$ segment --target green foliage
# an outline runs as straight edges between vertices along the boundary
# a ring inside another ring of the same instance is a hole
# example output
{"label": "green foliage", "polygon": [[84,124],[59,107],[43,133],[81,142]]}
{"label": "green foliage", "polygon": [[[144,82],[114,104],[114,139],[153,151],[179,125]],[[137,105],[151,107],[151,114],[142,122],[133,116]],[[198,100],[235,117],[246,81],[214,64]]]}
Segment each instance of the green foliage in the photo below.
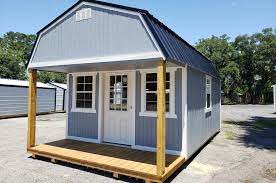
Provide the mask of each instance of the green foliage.
{"label": "green foliage", "polygon": [[212,60],[219,72],[221,79],[222,89],[226,97],[234,101],[236,96],[241,95],[243,96],[243,102],[248,103],[266,103],[266,97],[271,90],[271,85],[276,83],[276,31],[271,28],[267,28],[258,33],[251,35],[243,35],[237,36],[232,42],[226,34],[219,37],[215,36],[206,39],[202,39],[196,44],[196,48],[211,60]]}
{"label": "green foliage", "polygon": [[[24,80],[27,79],[27,73],[26,71],[28,62],[31,55],[31,51],[35,41],[36,37],[35,35],[27,35],[22,33],[16,32],[8,32],[1,38],[0,36],[0,78],[20,79]],[[65,74],[58,73],[42,72],[38,72],[38,80],[42,82],[47,82],[51,81],[65,83],[66,79]]]}

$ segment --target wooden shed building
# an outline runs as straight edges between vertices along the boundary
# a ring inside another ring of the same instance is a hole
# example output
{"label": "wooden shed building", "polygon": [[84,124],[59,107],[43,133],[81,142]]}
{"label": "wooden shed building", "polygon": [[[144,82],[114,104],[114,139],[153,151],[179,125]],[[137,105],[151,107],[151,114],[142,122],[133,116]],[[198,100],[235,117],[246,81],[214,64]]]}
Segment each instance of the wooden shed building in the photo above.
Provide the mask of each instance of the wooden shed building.
{"label": "wooden shed building", "polygon": [[[115,177],[121,174],[144,179],[145,181],[163,182],[171,175],[189,158],[213,136],[220,131],[220,79],[218,73],[210,60],[205,57],[174,32],[145,10],[97,1],[89,0],[81,0],[51,22],[37,33],[37,38],[28,67],[30,80],[28,140],[28,152],[33,154],[51,158],[52,161],[59,160],[113,172]],[[67,73],[68,91],[66,139],[39,145],[35,144],[36,84],[36,70],[41,70]]]}

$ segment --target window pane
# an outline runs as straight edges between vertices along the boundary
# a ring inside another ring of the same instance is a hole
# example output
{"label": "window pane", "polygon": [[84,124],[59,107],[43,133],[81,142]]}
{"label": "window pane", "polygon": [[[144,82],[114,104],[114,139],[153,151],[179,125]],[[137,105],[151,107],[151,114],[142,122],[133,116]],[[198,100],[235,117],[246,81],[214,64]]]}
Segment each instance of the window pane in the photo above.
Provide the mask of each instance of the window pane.
{"label": "window pane", "polygon": [[77,100],[76,103],[76,107],[79,108],[84,108],[84,100]]}
{"label": "window pane", "polygon": [[149,81],[157,81],[157,74],[155,73],[150,73],[146,74],[146,79],[147,83]]}
{"label": "window pane", "polygon": [[114,87],[115,81],[115,76],[110,76],[110,86]]}
{"label": "window pane", "polygon": [[84,98],[84,93],[77,93],[77,100],[83,100]]}
{"label": "window pane", "polygon": [[157,83],[146,83],[146,91],[157,91]]}
{"label": "window pane", "polygon": [[85,83],[92,83],[92,81],[93,77],[91,76],[85,76]]}
{"label": "window pane", "polygon": [[77,83],[84,83],[84,76],[80,76],[78,77],[77,78]]}
{"label": "window pane", "polygon": [[157,111],[157,103],[155,102],[146,102],[146,111]]}
{"label": "window pane", "polygon": [[210,94],[207,94],[207,108],[210,108]]}
{"label": "window pane", "polygon": [[169,112],[170,108],[169,102],[168,104],[166,101],[166,112]]}
{"label": "window pane", "polygon": [[122,98],[127,98],[127,88],[125,87],[123,87],[122,96]]}
{"label": "window pane", "polygon": [[166,73],[166,81],[170,81],[170,73]]}
{"label": "window pane", "polygon": [[85,100],[85,108],[92,108],[92,101],[90,100]]}
{"label": "window pane", "polygon": [[92,93],[85,93],[85,100],[92,100]]}
{"label": "window pane", "polygon": [[115,104],[115,110],[117,111],[121,111],[121,104]]}
{"label": "window pane", "polygon": [[127,86],[127,81],[128,83],[127,79],[127,75],[123,75],[122,78],[123,86]]}
{"label": "window pane", "polygon": [[114,89],[110,89],[110,98],[115,98],[114,93]]}
{"label": "window pane", "polygon": [[85,84],[85,91],[92,91],[92,84]]}
{"label": "window pane", "polygon": [[146,93],[146,101],[148,101],[151,102],[149,101],[153,102],[157,102],[157,94],[155,93]]}
{"label": "window pane", "polygon": [[84,84],[77,84],[77,91],[84,91]]}
{"label": "window pane", "polygon": [[169,102],[170,96],[170,94],[168,93],[166,93],[166,102]]}
{"label": "window pane", "polygon": [[166,82],[166,89],[170,89],[170,83],[168,82]]}
{"label": "window pane", "polygon": [[122,102],[122,111],[127,111],[127,99],[123,99]]}

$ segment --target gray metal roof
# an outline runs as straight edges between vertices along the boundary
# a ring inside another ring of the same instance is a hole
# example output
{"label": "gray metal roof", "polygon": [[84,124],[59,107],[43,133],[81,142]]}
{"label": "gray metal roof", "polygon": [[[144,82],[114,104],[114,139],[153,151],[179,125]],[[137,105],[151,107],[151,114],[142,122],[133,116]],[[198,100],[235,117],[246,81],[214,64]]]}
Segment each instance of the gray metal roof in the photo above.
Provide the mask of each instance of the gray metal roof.
{"label": "gray metal roof", "polygon": [[161,50],[164,55],[166,60],[177,63],[181,65],[186,64],[191,67],[205,73],[215,77],[219,78],[219,75],[213,64],[209,59],[204,56],[188,43],[173,31],[157,19],[146,10],[135,8],[105,2],[93,0],[80,0],[62,14],[55,19],[43,28],[36,34],[38,34],[54,23],[59,19],[65,14],[82,2],[89,2],[106,6],[127,10],[137,12],[141,14],[146,22],[157,42]]}
{"label": "gray metal roof", "polygon": [[157,41],[163,53],[168,61],[176,62],[180,64],[186,64],[191,67],[214,77],[219,78],[219,75],[213,64],[209,59],[204,56],[188,43],[175,33],[151,15],[147,14],[143,15],[143,16],[151,30]]}
{"label": "gray metal roof", "polygon": [[[14,86],[23,87],[27,87],[29,86],[29,82],[28,81],[20,80],[10,79],[0,78],[0,86]],[[39,82],[37,82],[37,88],[45,88],[54,89],[55,87],[50,86],[46,84]]]}

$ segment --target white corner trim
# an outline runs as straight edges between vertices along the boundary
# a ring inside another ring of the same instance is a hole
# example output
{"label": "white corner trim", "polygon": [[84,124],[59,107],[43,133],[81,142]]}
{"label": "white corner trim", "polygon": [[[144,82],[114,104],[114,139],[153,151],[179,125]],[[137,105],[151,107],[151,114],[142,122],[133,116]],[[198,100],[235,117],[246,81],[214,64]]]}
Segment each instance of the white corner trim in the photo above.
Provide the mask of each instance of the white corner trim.
{"label": "white corner trim", "polygon": [[132,100],[131,98],[132,102],[131,100],[132,106],[132,145],[135,145],[135,127],[136,111],[136,72],[135,70],[131,73],[132,75],[132,79],[131,77],[132,83],[132,88],[131,86],[132,92]]}
{"label": "white corner trim", "polygon": [[[153,111],[146,111],[146,106],[145,108],[146,102],[146,97],[145,99],[146,93],[146,74],[149,73],[157,73],[157,69],[156,68],[154,69],[141,69],[139,70],[141,74],[141,108],[139,114],[139,116],[156,117],[157,117],[157,112]],[[175,73],[178,67],[169,67],[165,70],[170,73],[170,99],[169,103],[170,107],[170,111],[168,112],[166,112],[166,118],[172,118],[176,119],[177,117],[176,113],[175,112]]]}
{"label": "white corner trim", "polygon": [[31,62],[28,67],[29,68],[33,68],[46,67],[55,66],[74,65],[86,64],[93,63],[99,63],[118,62],[128,61],[137,60],[155,60],[162,59],[162,55],[158,52],[148,52],[148,53],[128,54],[112,56],[98,57],[86,58],[76,59],[58,60],[50,61],[46,61],[34,63]]}
{"label": "white corner trim", "polygon": [[102,141],[102,132],[103,116],[103,73],[101,72],[99,72],[98,77],[99,84],[98,93],[98,142],[101,143]]}
{"label": "white corner trim", "polygon": [[[152,147],[137,145],[132,146],[133,150],[134,149],[145,151],[156,152],[156,148]],[[166,154],[174,155],[178,156],[182,156],[182,155],[180,151],[170,150],[166,149]]]}
{"label": "white corner trim", "polygon": [[[71,73],[71,74],[73,77],[73,82],[72,101],[71,112],[91,113],[96,113],[95,104],[96,85],[96,78],[97,72],[80,72],[78,73]],[[76,77],[79,76],[93,76],[93,80],[92,101],[92,108],[77,108],[76,105]]]}
{"label": "white corner trim", "polygon": [[65,101],[66,105],[66,124],[65,133],[65,137],[69,136],[68,135],[68,130],[69,116],[69,93],[71,89],[70,90],[69,83],[69,76],[71,75],[67,74],[67,85],[66,96],[66,100],[68,101]]}
{"label": "white corner trim", "polygon": [[182,68],[182,149],[181,154],[187,157],[188,153],[188,145],[187,141],[188,135],[188,131],[187,124],[188,126],[187,116],[188,112],[187,107],[187,64],[186,66]]}
{"label": "white corner trim", "polygon": [[94,143],[98,143],[98,139],[93,139],[80,137],[74,136],[67,136],[66,139],[76,140],[81,141]]}

